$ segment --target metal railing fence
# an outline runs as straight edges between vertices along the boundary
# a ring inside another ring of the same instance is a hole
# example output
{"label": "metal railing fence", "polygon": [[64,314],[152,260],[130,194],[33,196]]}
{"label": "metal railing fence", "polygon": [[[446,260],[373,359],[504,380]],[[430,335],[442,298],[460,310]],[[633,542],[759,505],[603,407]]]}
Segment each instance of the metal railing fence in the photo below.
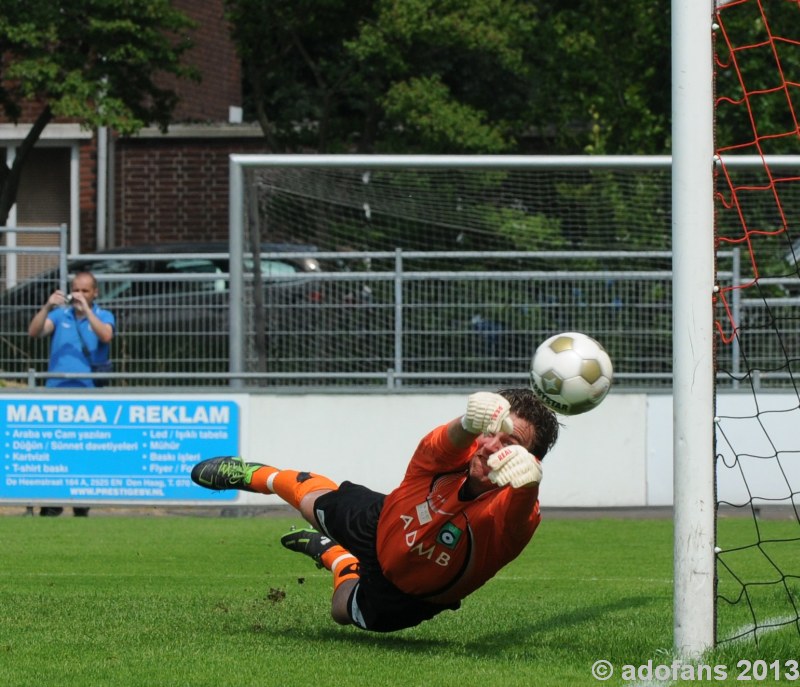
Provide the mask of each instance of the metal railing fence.
{"label": "metal railing fence", "polygon": [[[313,253],[320,263],[338,265],[332,270],[267,275],[259,289],[252,271],[235,274],[223,270],[228,254],[137,255],[70,256],[70,266],[93,267],[101,289],[100,304],[115,312],[118,330],[113,345],[113,386],[134,387],[144,385],[201,386],[233,384],[281,389],[436,389],[526,383],[530,359],[537,344],[555,332],[575,330],[591,334],[607,347],[615,366],[615,385],[630,389],[669,389],[672,378],[672,327],[670,254],[666,252],[566,252],[430,253],[397,251],[387,252]],[[793,295],[797,280],[772,279],[773,300],[738,298],[734,304],[734,318],[744,326],[733,346],[719,346],[720,385],[734,388],[753,369],[763,387],[789,384],[792,371],[786,367],[785,345],[800,338],[800,322],[794,316],[800,297]],[[28,320],[66,277],[57,268],[0,295],[0,378],[32,387],[46,377],[48,342],[27,337]],[[245,342],[245,370],[231,374],[229,345],[232,307],[243,309],[242,328],[235,336]],[[230,280],[242,280],[244,297],[240,303],[230,303]],[[144,259],[158,266],[145,273],[128,271]],[[731,284],[734,271],[722,271],[719,280]],[[269,257],[286,259],[290,253]]]}

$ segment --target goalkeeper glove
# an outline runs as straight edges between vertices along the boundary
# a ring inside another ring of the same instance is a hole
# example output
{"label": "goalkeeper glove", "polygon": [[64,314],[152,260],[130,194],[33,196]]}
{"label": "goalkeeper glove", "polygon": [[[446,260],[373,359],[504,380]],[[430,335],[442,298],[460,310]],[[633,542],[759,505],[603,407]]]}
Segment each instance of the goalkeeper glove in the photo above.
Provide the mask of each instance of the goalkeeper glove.
{"label": "goalkeeper glove", "polygon": [[508,484],[515,488],[540,483],[543,477],[541,462],[520,445],[512,445],[503,448],[490,456],[487,462],[492,471],[487,475],[490,481],[499,486],[504,486]]}
{"label": "goalkeeper glove", "polygon": [[461,418],[462,427],[467,431],[475,434],[486,433],[494,434],[500,432],[512,433],[513,429],[513,423],[509,415],[510,410],[509,403],[505,398],[498,394],[489,392],[479,392],[469,395],[466,414]]}

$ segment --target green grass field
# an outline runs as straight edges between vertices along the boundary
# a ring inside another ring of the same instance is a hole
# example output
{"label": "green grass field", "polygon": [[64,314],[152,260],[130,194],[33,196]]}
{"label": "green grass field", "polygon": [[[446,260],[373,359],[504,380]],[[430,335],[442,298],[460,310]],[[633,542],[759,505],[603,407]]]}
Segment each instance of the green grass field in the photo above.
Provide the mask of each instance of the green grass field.
{"label": "green grass field", "polygon": [[[623,665],[669,664],[672,659],[672,523],[668,520],[616,520],[546,519],[523,555],[464,603],[460,612],[447,612],[419,627],[384,636],[335,625],[329,618],[330,574],[316,569],[308,559],[281,549],[277,538],[300,520],[270,517],[217,518],[172,516],[156,517],[25,518],[0,516],[1,577],[0,585],[0,685],[11,687],[169,686],[360,685],[551,687],[570,685],[627,684],[618,676]],[[733,666],[739,659],[798,660],[800,641],[797,628],[791,626],[763,637],[758,649],[750,643],[731,644],[704,659]],[[604,684],[594,680],[589,669],[600,658],[612,662],[618,673]],[[753,526],[746,521],[720,523],[730,533]],[[786,522],[787,532],[796,530],[796,523]],[[734,679],[713,684],[741,684]]]}

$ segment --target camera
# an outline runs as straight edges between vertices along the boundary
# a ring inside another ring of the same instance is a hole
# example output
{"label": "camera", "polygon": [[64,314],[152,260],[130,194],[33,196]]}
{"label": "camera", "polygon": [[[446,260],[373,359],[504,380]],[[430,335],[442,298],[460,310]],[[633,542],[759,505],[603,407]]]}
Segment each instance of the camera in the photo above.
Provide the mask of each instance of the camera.
{"label": "camera", "polygon": [[65,302],[68,306],[72,304],[74,300],[74,296],[71,294],[69,294],[65,296]]}

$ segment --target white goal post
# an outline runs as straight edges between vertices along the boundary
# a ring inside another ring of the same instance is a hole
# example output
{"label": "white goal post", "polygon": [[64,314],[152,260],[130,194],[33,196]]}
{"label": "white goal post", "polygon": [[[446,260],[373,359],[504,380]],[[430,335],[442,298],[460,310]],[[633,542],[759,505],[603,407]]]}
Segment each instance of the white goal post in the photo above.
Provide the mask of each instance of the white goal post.
{"label": "white goal post", "polygon": [[713,125],[713,98],[712,3],[693,0],[672,0],[672,94],[673,142],[672,180],[673,264],[673,391],[674,541],[674,645],[678,653],[695,657],[715,643],[715,552],[713,297],[714,284]]}

